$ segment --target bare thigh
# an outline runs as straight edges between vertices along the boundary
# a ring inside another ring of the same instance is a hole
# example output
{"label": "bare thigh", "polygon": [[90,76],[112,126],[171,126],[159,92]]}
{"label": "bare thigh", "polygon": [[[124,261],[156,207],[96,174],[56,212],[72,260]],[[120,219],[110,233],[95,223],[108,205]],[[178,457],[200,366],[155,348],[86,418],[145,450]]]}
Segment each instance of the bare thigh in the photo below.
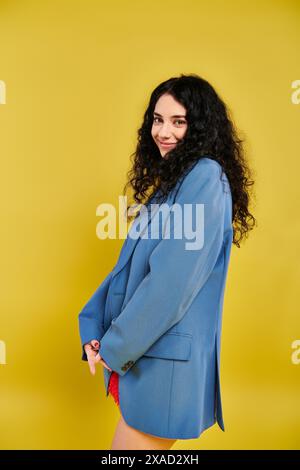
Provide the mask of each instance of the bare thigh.
{"label": "bare thigh", "polygon": [[150,450],[170,449],[176,441],[176,439],[168,439],[156,437],[142,432],[133,428],[127,424],[121,415],[116,427],[116,428],[112,443],[111,450]]}

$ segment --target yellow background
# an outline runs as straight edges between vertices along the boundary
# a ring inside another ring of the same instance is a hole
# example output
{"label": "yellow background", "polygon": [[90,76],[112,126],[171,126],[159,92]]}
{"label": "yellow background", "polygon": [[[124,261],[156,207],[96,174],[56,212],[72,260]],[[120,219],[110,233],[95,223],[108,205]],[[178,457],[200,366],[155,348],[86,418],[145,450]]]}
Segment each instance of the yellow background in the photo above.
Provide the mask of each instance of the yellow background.
{"label": "yellow background", "polygon": [[230,108],[236,124],[247,141],[246,149],[256,180],[256,200],[252,210],[259,224],[239,250],[233,245],[223,312],[221,380],[225,433],[216,425],[203,433],[198,440],[178,441],[174,449],[288,449],[300,447],[300,365],[292,362],[292,342],[300,337],[299,302],[299,182],[300,160],[299,128],[300,104],[292,104],[292,81],[299,79],[300,4],[296,1],[262,1],[258,2],[177,0],[127,1],[11,1],[0,1],[0,79],[6,83],[6,104],[0,106],[1,204],[1,305],[0,338],[6,345],[6,364],[0,366],[0,447],[6,449],[109,449],[119,414],[112,398],[105,395],[102,365],[94,378],[81,358],[78,324],[78,312],[116,262],[123,240],[99,240],[96,236],[96,207],[103,201],[117,205],[130,167],[129,156],[135,149],[136,134],[152,90],[162,81],[182,73],[196,73],[210,81]]}

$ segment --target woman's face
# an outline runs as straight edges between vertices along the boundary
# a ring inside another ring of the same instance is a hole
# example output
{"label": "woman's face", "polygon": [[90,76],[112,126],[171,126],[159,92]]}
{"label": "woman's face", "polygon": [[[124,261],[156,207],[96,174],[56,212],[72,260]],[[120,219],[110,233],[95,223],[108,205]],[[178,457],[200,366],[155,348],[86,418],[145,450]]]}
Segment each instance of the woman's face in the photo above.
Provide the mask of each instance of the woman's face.
{"label": "woman's face", "polygon": [[153,115],[153,122],[151,132],[151,134],[159,149],[162,157],[164,157],[168,151],[176,146],[177,142],[183,138],[187,130],[186,109],[169,94],[165,94],[160,97],[156,103]]}

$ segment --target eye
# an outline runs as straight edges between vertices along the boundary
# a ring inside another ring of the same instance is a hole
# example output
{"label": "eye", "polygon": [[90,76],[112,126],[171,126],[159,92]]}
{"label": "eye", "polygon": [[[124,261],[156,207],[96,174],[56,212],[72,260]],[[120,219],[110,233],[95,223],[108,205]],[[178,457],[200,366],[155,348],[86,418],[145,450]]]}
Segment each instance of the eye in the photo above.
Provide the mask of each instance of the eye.
{"label": "eye", "polygon": [[[176,123],[176,122],[180,124],[179,125],[187,123],[186,122],[186,121],[178,119],[173,122]],[[162,119],[158,117],[154,117],[153,120],[154,123],[161,121],[162,121]]]}

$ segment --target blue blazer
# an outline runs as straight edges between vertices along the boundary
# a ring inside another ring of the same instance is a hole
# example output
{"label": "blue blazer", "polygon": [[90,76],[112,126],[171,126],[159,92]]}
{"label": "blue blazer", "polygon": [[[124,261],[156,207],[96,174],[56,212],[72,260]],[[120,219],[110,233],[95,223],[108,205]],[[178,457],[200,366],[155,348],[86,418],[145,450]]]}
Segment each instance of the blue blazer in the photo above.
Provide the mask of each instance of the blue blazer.
{"label": "blue blazer", "polygon": [[[155,196],[150,200],[144,215],[144,229],[136,239],[132,235],[137,229],[137,218],[133,223],[121,250],[117,263],[79,313],[79,326],[83,360],[88,361],[82,346],[93,339],[100,341],[100,354],[112,370],[119,374],[119,387],[120,409],[124,419],[133,428],[162,438],[179,439],[196,438],[217,421],[224,432],[220,387],[220,344],[224,290],[233,237],[232,220],[232,201],[229,182],[219,163],[208,157],[201,157],[177,183],[164,202],[177,205],[190,204],[194,211],[197,203],[204,206],[203,245],[200,249],[188,249],[186,243],[191,243],[191,237],[175,238],[173,231],[176,226],[171,211],[162,230],[157,230],[157,215],[164,204],[156,204],[156,210],[149,211],[150,203],[155,203]],[[105,386],[107,397],[109,381],[112,372],[103,367]],[[170,237],[164,237],[167,224],[170,228]],[[155,219],[155,236],[150,237]],[[141,217],[138,223],[143,226]],[[148,230],[148,238],[144,235]]]}

